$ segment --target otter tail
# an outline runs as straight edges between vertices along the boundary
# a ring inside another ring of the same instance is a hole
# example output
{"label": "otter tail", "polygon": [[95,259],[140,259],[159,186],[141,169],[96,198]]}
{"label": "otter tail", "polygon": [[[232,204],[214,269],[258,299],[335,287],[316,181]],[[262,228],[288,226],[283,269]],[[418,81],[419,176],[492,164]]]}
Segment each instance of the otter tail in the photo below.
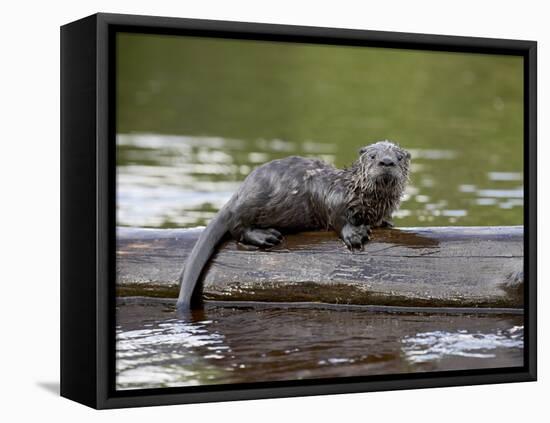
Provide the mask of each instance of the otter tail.
{"label": "otter tail", "polygon": [[212,221],[208,225],[201,234],[186,261],[186,264],[180,278],[180,290],[177,302],[177,307],[178,311],[183,311],[187,310],[191,307],[191,303],[195,288],[203,269],[213,252],[217,244],[228,230],[226,212],[222,209]]}

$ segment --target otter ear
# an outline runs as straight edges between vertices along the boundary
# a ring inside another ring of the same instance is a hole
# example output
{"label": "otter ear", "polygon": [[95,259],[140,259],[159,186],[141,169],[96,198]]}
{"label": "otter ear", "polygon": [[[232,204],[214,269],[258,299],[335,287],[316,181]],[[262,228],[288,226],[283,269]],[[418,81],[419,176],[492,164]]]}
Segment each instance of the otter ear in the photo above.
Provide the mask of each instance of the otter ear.
{"label": "otter ear", "polygon": [[404,149],[406,156],[406,158],[409,159],[411,158],[411,156],[410,152],[409,152],[405,150]]}
{"label": "otter ear", "polygon": [[361,149],[360,147],[359,153],[360,155],[364,154],[367,150],[367,147],[362,147]]}

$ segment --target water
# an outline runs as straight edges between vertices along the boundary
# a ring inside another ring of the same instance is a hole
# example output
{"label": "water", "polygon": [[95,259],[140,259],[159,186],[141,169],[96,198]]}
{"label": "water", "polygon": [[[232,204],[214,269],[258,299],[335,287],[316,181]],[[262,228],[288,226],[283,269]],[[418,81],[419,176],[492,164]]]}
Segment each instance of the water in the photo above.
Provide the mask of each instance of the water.
{"label": "water", "polygon": [[118,37],[117,142],[118,188],[117,193],[118,224],[128,226],[165,227],[192,227],[206,224],[253,168],[267,161],[295,154],[319,158],[340,167],[352,164],[361,146],[382,139],[393,139],[412,152],[412,176],[402,206],[394,218],[398,226],[472,225],[521,225],[523,221],[523,61],[519,57],[282,43],[222,40],[200,38],[123,34]]}
{"label": "water", "polygon": [[174,300],[120,299],[117,308],[117,390],[270,381],[309,379],[337,377],[523,366],[523,316],[393,314],[346,310],[275,308],[224,308],[211,306],[187,319],[178,319],[174,314]]}
{"label": "water", "polygon": [[[331,145],[306,144],[307,152],[298,151],[296,144],[288,143],[284,154],[278,153],[279,144],[262,140],[257,141],[251,146],[243,142],[220,138],[143,134],[119,134],[118,144],[124,164],[118,167],[118,224],[124,226],[161,227],[192,227],[205,225],[225,203],[238,186],[254,167],[269,160],[287,155],[296,154],[318,157],[333,163],[338,161],[336,154],[330,154]],[[459,159],[459,154],[451,150],[411,149],[413,157],[413,175],[400,209],[394,216],[395,223],[400,226],[477,225],[508,225],[521,224],[523,220],[523,178],[521,172],[497,172],[498,166],[492,166],[481,171],[472,170],[466,181],[480,179],[479,183],[465,183],[458,172],[449,173],[449,169],[459,169],[465,159]],[[236,157],[244,157],[241,162]]]}
{"label": "water", "polygon": [[[393,218],[397,226],[480,225],[523,225],[523,63],[521,57],[211,39],[206,38],[121,34],[117,40],[117,225],[161,228],[205,226],[256,165],[292,154],[319,158],[342,168],[356,160],[359,147],[386,138],[395,140],[412,153],[412,175],[401,208]],[[117,388],[122,389],[333,377],[464,369],[522,366],[523,351],[523,320],[521,316],[384,314],[345,310],[207,308],[203,314],[180,320],[175,317],[173,302],[121,299],[117,309]]]}

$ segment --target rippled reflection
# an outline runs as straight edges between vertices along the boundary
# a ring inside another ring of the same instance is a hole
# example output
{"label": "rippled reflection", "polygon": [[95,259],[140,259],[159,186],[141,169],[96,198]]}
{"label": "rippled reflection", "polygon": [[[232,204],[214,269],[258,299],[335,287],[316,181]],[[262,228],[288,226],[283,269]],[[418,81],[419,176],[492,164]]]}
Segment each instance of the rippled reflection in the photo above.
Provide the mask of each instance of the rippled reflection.
{"label": "rippled reflection", "polygon": [[339,310],[289,308],[285,309],[221,308],[211,306],[186,319],[174,319],[174,301],[135,299],[119,299],[117,310],[117,374],[116,379],[117,389],[131,389],[284,380],[399,373],[523,366],[523,316],[387,314],[345,309]]}
{"label": "rippled reflection", "polygon": [[[120,135],[117,139],[119,154],[119,164],[117,172],[117,217],[119,225],[154,227],[191,227],[205,225],[229,199],[240,183],[254,167],[271,160],[294,154],[319,158],[342,167],[335,145],[311,142],[294,143],[278,139],[260,139],[253,143],[217,137],[170,136],[147,134]],[[474,225],[522,224],[523,195],[522,174],[518,172],[503,172],[496,169],[480,172],[484,182],[477,184],[468,183],[447,170],[464,165],[464,160],[456,150],[413,149],[413,173],[412,180],[405,193],[402,206],[395,216],[397,225],[447,225],[451,224]]]}
{"label": "rippled reflection", "polygon": [[413,363],[423,363],[455,356],[473,358],[497,358],[497,351],[500,349],[513,348],[523,348],[523,326],[516,326],[505,330],[498,329],[493,333],[483,333],[477,332],[471,333],[466,330],[460,330],[456,332],[438,331],[419,333],[411,337],[405,337],[402,341],[404,345],[403,347],[407,360]]}

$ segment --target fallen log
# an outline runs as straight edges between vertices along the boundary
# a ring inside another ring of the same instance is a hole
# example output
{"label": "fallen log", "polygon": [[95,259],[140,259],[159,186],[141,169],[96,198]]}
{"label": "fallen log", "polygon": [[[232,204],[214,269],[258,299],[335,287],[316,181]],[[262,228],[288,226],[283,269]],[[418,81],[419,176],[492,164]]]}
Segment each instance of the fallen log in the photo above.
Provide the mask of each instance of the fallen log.
{"label": "fallen log", "polygon": [[[506,308],[523,309],[523,226],[507,227],[435,227],[374,230],[373,238],[362,252],[351,253],[333,232],[309,232],[287,235],[281,244],[269,250],[249,249],[229,239],[223,241],[202,274],[203,297],[207,300],[241,302],[321,303],[397,307]],[[187,257],[202,229],[149,229],[118,227],[117,232],[117,296],[178,297],[178,277]]]}

